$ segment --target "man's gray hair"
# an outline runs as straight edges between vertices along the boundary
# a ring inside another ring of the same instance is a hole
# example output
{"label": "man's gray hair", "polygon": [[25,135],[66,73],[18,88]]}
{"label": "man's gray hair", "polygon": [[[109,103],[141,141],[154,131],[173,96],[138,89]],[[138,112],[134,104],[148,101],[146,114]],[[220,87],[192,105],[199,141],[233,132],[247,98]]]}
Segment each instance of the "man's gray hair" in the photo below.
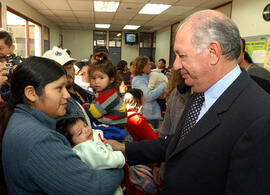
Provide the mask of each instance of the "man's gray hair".
{"label": "man's gray hair", "polygon": [[[192,43],[196,45],[198,53],[200,53],[211,41],[215,41],[219,42],[221,47],[222,53],[229,60],[234,60],[238,58],[240,54],[241,49],[240,40],[240,36],[239,31],[237,27],[233,21],[225,16],[224,17],[220,17],[213,14],[208,16],[205,14],[200,14],[200,12],[197,12],[184,20],[180,25],[180,26],[192,17],[192,16],[197,15],[196,19],[193,20],[192,25],[192,32],[193,34],[192,39]],[[200,11],[202,13],[205,11]]]}

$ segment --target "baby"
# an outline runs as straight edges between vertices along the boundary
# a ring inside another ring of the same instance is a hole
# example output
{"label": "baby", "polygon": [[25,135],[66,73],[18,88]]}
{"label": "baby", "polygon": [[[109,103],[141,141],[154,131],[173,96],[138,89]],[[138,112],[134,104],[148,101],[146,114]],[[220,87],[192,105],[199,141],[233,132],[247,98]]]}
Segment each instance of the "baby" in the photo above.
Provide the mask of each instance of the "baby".
{"label": "baby", "polygon": [[160,85],[162,83],[166,83],[167,85],[168,81],[168,78],[162,73],[160,69],[156,69],[156,65],[152,62],[150,62],[151,64],[151,73],[149,75],[149,79],[148,88],[152,90],[153,89],[154,89]]}
{"label": "baby", "polygon": [[[90,168],[95,169],[99,169],[122,168],[125,163],[125,158],[122,152],[117,151],[113,151],[109,144],[104,144],[103,132],[100,130],[94,130],[90,127],[80,118],[64,118],[57,123],[56,130],[65,136],[71,144],[73,150]],[[122,195],[123,193],[121,187],[119,186],[114,194],[115,195]]]}

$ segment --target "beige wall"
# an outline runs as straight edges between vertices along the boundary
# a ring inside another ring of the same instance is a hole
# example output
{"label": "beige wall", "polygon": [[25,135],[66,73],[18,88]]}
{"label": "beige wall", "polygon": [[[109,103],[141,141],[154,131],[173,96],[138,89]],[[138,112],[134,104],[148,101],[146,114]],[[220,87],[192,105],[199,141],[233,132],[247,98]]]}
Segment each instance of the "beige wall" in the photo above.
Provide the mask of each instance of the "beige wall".
{"label": "beige wall", "polygon": [[129,63],[135,59],[135,58],[139,56],[139,44],[132,45],[126,44],[125,43],[125,32],[122,32],[122,44],[121,55],[121,59],[127,61],[129,66]]}
{"label": "beige wall", "polygon": [[170,36],[171,30],[169,25],[168,27],[167,27],[156,32],[156,47],[155,60],[156,64],[160,58],[164,58],[166,61],[168,67],[169,62],[170,44]]}
{"label": "beige wall", "polygon": [[240,33],[242,37],[253,36],[261,35],[270,34],[270,22],[264,21],[263,17],[262,16],[262,12],[264,8],[268,3],[269,5],[269,0],[233,0],[232,9],[232,19],[236,24],[239,27]]}
{"label": "beige wall", "polygon": [[91,30],[64,30],[62,31],[63,37],[63,47],[69,49],[71,52],[72,57],[76,58],[78,60],[89,59],[89,57],[93,52],[93,31]]}
{"label": "beige wall", "polygon": [[[170,42],[171,30],[170,26],[167,27],[162,29],[156,32],[156,49],[155,62],[157,63],[160,58],[164,58],[167,62],[167,67],[169,64],[170,46]],[[227,4],[227,5],[221,7],[216,9],[229,17],[231,16],[232,5],[231,4]]]}
{"label": "beige wall", "polygon": [[220,11],[221,12],[227,16],[227,17],[231,18],[232,4],[233,3],[230,3],[226,5],[218,8],[216,10]]}
{"label": "beige wall", "polygon": [[39,23],[48,27],[49,27],[50,31],[50,44],[51,48],[53,45],[59,45],[60,41],[60,37],[61,29],[56,25],[41,15],[36,11],[34,10],[22,0],[0,0],[2,7],[2,28],[6,29],[6,8],[7,6],[30,18]]}
{"label": "beige wall", "polygon": [[61,40],[60,39],[60,33],[61,35],[60,31],[54,28],[50,28],[49,26],[50,30],[50,48],[54,47],[52,46],[60,45]]}
{"label": "beige wall", "polygon": [[[75,58],[82,59],[88,58],[93,51],[93,30],[63,30],[63,34],[61,29],[56,25],[35,11],[22,0],[0,0],[2,7],[2,24],[3,28],[6,28],[6,5],[14,9],[28,17],[50,28],[50,46],[59,45],[60,43],[60,35],[62,32],[64,39],[64,47],[69,48],[72,52],[72,54]],[[229,5],[217,9],[229,16],[231,13],[231,17],[235,22],[240,30],[241,36],[245,37],[248,36],[253,36],[266,34],[270,34],[270,29],[269,22],[264,21],[262,17],[262,11],[265,5],[269,3],[269,0],[233,0],[232,7]],[[156,61],[161,58],[165,58],[169,63],[170,35],[170,26],[169,26],[156,32],[156,50],[155,59]],[[124,43],[124,37],[122,37],[122,43],[121,58],[129,62],[131,61],[139,55],[139,45],[135,45],[131,46]],[[232,13],[229,11],[232,10]]]}
{"label": "beige wall", "polygon": [[[72,53],[72,57],[73,57],[79,60],[85,59],[89,59],[89,57],[93,52],[93,30],[63,30],[62,33],[64,38],[63,43],[64,48],[70,49]],[[132,45],[126,44],[124,38],[125,33],[123,30],[122,35],[122,39],[121,58],[122,60],[126,60],[128,63],[135,59],[139,54],[139,44]],[[107,39],[108,41],[108,36]]]}

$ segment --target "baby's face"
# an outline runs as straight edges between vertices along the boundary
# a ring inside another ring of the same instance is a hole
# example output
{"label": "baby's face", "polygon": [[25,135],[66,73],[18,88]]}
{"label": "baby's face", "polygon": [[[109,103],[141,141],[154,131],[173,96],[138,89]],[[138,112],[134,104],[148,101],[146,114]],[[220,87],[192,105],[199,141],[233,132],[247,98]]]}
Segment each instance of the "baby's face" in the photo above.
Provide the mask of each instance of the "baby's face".
{"label": "baby's face", "polygon": [[93,140],[93,132],[91,128],[86,123],[81,120],[79,120],[71,127],[70,132],[71,137],[72,135],[72,141],[74,145],[75,145],[79,144],[88,140]]}

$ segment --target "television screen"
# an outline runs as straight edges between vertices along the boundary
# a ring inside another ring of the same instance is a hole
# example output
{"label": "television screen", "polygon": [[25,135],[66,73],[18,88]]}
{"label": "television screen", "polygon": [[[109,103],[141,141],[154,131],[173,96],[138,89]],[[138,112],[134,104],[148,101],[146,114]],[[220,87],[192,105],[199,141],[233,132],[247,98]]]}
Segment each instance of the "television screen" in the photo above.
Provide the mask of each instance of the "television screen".
{"label": "television screen", "polygon": [[136,33],[126,33],[125,36],[125,40],[126,44],[137,44],[138,40],[138,37]]}

